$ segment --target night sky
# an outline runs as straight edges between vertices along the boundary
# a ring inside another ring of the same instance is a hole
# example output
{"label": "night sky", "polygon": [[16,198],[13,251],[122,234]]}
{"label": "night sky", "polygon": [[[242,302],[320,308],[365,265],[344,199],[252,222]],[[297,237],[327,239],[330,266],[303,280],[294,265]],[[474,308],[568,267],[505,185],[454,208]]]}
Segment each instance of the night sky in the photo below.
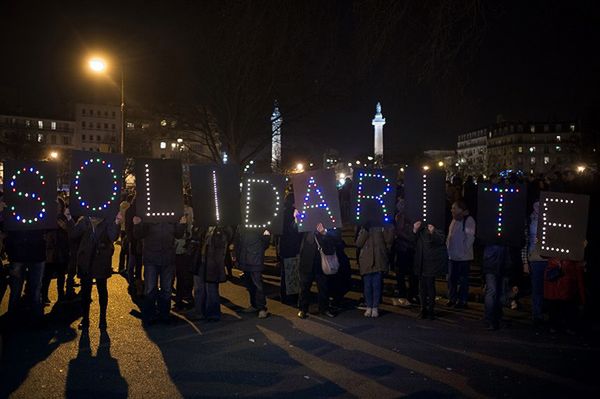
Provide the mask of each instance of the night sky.
{"label": "night sky", "polygon": [[[464,53],[420,82],[415,75],[419,65],[404,68],[407,55],[392,37],[366,72],[359,72],[365,56],[357,51],[354,42],[358,35],[354,2],[314,2],[315,9],[326,3],[316,23],[295,21],[301,29],[317,33],[298,47],[298,53],[306,55],[307,63],[298,62],[288,76],[297,76],[298,84],[281,84],[280,100],[285,119],[286,107],[309,82],[318,82],[323,87],[319,95],[294,112],[291,123],[284,127],[286,146],[295,148],[293,157],[301,158],[332,146],[348,156],[364,155],[372,145],[372,120],[377,100],[381,101],[387,122],[384,131],[387,155],[409,155],[425,149],[454,148],[457,134],[495,122],[498,113],[508,120],[559,120],[582,119],[591,124],[600,112],[600,94],[599,15],[592,2],[531,0],[525,1],[485,2],[477,19],[477,30]],[[53,2],[3,1],[0,15],[0,46],[3,60],[0,64],[0,113],[17,113],[35,116],[64,116],[69,104],[75,101],[117,101],[117,89],[83,74],[83,55],[99,48],[110,54],[118,54],[125,64],[128,104],[157,110],[190,98],[194,91],[190,89],[195,73],[210,61],[194,55],[195,42],[187,39],[197,23],[206,28],[224,22],[201,17],[203,9],[186,2],[129,2],[124,6],[98,1]],[[333,21],[338,32],[334,46],[324,52],[320,43],[326,42],[328,22]],[[422,16],[408,14],[402,22],[402,29]],[[315,64],[311,58],[333,61],[326,67]],[[322,146],[305,144],[312,138],[320,138]],[[281,32],[273,25],[273,35]],[[209,2],[214,9],[219,3]]]}

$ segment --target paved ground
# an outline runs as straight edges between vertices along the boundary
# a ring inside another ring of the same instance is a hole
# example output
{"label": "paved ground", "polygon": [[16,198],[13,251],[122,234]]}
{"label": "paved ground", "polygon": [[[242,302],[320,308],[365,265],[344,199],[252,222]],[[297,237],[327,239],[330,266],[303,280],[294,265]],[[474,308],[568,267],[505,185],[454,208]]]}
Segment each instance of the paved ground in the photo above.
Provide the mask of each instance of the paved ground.
{"label": "paved ground", "polygon": [[[294,308],[269,299],[270,318],[263,320],[236,311],[248,305],[246,292],[237,281],[224,284],[221,289],[224,317],[219,323],[190,322],[181,317],[173,325],[142,328],[138,307],[127,294],[125,281],[116,274],[109,282],[110,301],[107,332],[102,334],[97,328],[97,301],[92,306],[93,317],[89,335],[82,335],[76,328],[78,320],[78,304],[47,307],[47,325],[34,330],[24,329],[5,337],[4,355],[0,365],[0,397],[29,398],[105,398],[251,397],[295,398],[342,397],[392,398],[407,395],[414,397],[598,397],[600,390],[595,364],[600,352],[600,345],[588,337],[534,333],[524,312],[509,312],[505,328],[496,332],[484,331],[481,321],[481,305],[475,304],[470,310],[458,311],[440,308],[437,321],[419,321],[415,319],[417,309],[404,309],[385,304],[380,319],[364,319],[361,311],[350,308],[332,320],[313,315],[306,320],[297,319]],[[270,297],[277,297],[277,277],[267,276]],[[359,294],[354,292],[349,297],[357,299]],[[6,298],[0,311],[6,308]]]}

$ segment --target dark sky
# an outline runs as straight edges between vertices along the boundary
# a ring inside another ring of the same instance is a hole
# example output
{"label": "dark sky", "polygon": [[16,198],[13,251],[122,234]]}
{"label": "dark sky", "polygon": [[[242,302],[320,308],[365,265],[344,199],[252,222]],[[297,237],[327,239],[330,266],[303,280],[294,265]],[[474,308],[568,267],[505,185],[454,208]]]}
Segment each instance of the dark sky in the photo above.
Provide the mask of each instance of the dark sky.
{"label": "dark sky", "polygon": [[[457,134],[494,122],[499,113],[506,119],[533,120],[559,120],[584,119],[591,122],[600,110],[600,17],[593,2],[528,0],[486,3],[478,37],[479,45],[469,52],[469,62],[458,62],[448,77],[418,82],[414,79],[396,76],[386,65],[394,65],[403,55],[392,51],[382,54],[373,70],[356,82],[340,79],[340,95],[326,97],[286,128],[298,153],[333,147],[350,156],[366,153],[372,146],[372,120],[376,101],[381,100],[387,123],[384,131],[387,153],[410,154],[424,149],[453,148]],[[177,21],[182,10],[177,4],[146,1],[127,2],[122,6],[108,2],[88,1],[66,2],[5,1],[0,11],[0,48],[2,52],[0,67],[0,113],[19,112],[23,114],[57,116],[64,115],[65,105],[77,100],[117,99],[115,88],[84,74],[82,70],[83,54],[98,47],[124,55],[128,99],[130,103],[141,106],[156,106],[187,86],[186,75],[173,72],[186,63],[184,43],[178,37]],[[343,4],[338,11],[342,14],[348,10]]]}

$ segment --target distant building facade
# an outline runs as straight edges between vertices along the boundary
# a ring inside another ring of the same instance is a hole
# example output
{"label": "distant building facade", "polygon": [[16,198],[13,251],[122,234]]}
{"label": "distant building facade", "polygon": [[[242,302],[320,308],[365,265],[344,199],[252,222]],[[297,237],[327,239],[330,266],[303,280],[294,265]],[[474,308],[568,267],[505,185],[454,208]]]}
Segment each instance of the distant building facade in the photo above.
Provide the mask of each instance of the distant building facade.
{"label": "distant building facade", "polygon": [[582,160],[582,148],[583,136],[580,124],[576,122],[507,122],[502,122],[458,136],[457,148],[458,160],[461,171],[464,175],[474,175],[496,173],[507,170],[521,171],[526,174],[539,174],[554,171],[575,170],[577,166]]}
{"label": "distant building facade", "polygon": [[108,105],[86,104],[78,103],[75,107],[75,118],[76,128],[75,145],[79,150],[102,152],[119,152],[120,146],[120,136],[119,132],[121,124],[121,112],[119,106],[115,105]]}
{"label": "distant building facade", "polygon": [[[45,147],[50,151],[54,149],[75,149],[75,122],[68,120],[24,116],[8,115],[0,115],[0,141],[6,144],[6,140],[21,140],[25,142],[39,143]],[[3,152],[8,148],[5,145],[0,151],[0,157],[8,157],[11,155]]]}

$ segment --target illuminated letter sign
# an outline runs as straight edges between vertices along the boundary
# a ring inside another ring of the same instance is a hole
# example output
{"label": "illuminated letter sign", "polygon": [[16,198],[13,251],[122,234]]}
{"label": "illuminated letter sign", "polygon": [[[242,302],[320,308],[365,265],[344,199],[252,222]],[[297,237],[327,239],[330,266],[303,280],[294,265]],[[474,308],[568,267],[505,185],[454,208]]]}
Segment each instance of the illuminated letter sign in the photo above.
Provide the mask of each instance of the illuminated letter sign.
{"label": "illuminated letter sign", "polygon": [[324,170],[320,171],[312,171],[296,175],[292,177],[296,201],[296,207],[299,213],[298,227],[300,232],[314,231],[318,223],[322,223],[325,228],[342,227],[340,213],[339,200],[336,185],[335,174],[333,170]]}
{"label": "illuminated letter sign", "polygon": [[411,221],[421,221],[426,224],[431,224],[443,230],[445,227],[446,197],[445,172],[441,170],[426,170],[415,168],[407,168],[405,175],[405,206],[407,218]]}
{"label": "illuminated letter sign", "polygon": [[526,194],[522,185],[502,185],[480,184],[478,194],[477,237],[486,244],[497,244],[513,246],[522,246],[524,243],[524,238],[526,218]]}
{"label": "illuminated letter sign", "polygon": [[5,230],[19,230],[52,229],[57,227],[56,208],[56,169],[54,164],[38,162],[5,161],[4,166],[5,185],[4,200],[7,205],[5,212]]}
{"label": "illuminated letter sign", "polygon": [[72,153],[71,166],[71,194],[70,209],[72,214],[78,216],[89,216],[114,217],[119,209],[120,197],[122,182],[123,156],[119,154],[97,153],[77,151]]}
{"label": "illuminated letter sign", "polygon": [[194,214],[194,223],[199,226],[205,227],[212,226],[228,226],[240,224],[240,186],[239,171],[236,165],[192,165],[190,168],[190,176]]}
{"label": "illuminated letter sign", "polygon": [[588,219],[589,197],[585,195],[580,195],[564,193],[542,192],[540,196],[539,207],[539,216],[537,234],[537,245],[541,255],[546,257],[580,261],[584,259],[584,253]]}
{"label": "illuminated letter sign", "polygon": [[136,179],[136,203],[137,215],[141,217],[144,222],[176,222],[183,214],[183,197],[182,170],[180,161],[175,159],[136,159],[135,163]]}
{"label": "illuminated letter sign", "polygon": [[283,195],[285,187],[285,177],[274,175],[254,175],[244,179],[243,189],[242,193],[243,203],[242,213],[244,217],[244,227],[247,229],[268,229],[274,234],[280,234],[282,231],[282,225],[283,221],[282,217]]}
{"label": "illuminated letter sign", "polygon": [[382,226],[393,224],[394,220],[396,196],[395,179],[393,171],[375,170],[364,170],[360,169],[354,171],[353,180],[353,201],[352,206],[355,211],[354,220],[357,225],[361,225],[368,223],[373,226]]}

